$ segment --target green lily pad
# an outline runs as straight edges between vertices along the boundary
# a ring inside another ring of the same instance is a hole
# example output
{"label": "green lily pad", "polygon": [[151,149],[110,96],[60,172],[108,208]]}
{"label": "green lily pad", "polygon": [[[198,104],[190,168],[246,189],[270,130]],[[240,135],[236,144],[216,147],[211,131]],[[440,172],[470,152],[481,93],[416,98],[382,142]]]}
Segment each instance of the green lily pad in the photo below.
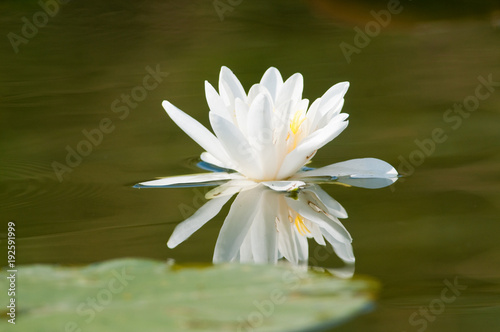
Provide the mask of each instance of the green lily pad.
{"label": "green lily pad", "polygon": [[378,284],[368,279],[339,279],[325,272],[308,271],[288,266],[240,265],[218,265],[203,267],[182,267],[162,262],[140,259],[119,259],[81,267],[64,267],[48,265],[19,266],[16,275],[16,313],[15,326],[8,322],[6,307],[10,299],[6,291],[9,287],[8,272],[0,272],[0,294],[1,308],[0,330],[23,331],[99,332],[120,331],[298,331],[324,330],[368,309]]}

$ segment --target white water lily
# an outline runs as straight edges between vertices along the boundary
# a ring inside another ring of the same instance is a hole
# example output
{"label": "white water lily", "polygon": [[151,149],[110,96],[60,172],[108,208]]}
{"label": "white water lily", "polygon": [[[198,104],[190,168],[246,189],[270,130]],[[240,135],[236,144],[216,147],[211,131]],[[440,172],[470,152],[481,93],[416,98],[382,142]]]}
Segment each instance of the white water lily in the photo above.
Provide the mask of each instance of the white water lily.
{"label": "white water lily", "polygon": [[[319,245],[326,245],[325,239],[330,243],[339,257],[346,263],[354,263],[350,235],[338,219],[347,217],[344,208],[313,182],[332,181],[365,188],[381,188],[391,184],[397,180],[398,173],[390,164],[375,158],[354,159],[315,169],[304,168],[319,149],[332,140],[348,126],[347,114],[341,112],[345,94],[349,86],[348,82],[339,83],[330,88],[322,97],[315,100],[310,107],[308,99],[302,99],[303,79],[300,73],[294,74],[284,82],[278,70],[270,67],[263,76],[260,83],[252,86],[247,94],[234,74],[227,67],[222,67],[219,82],[219,93],[206,81],[205,86],[210,122],[215,135],[194,119],[167,101],[162,104],[171,119],[206,151],[200,155],[204,162],[215,166],[216,172],[169,177],[137,184],[139,188],[165,187],[225,182],[207,193],[206,197],[209,201],[191,216],[177,226],[167,244],[171,249],[184,241],[218,213],[233,195],[237,194],[219,235],[214,253],[214,262],[234,261],[263,263],[274,262],[283,257],[293,263],[307,261],[308,253],[307,238],[314,238]],[[292,198],[291,192],[296,192]]]}
{"label": "white water lily", "polygon": [[[311,171],[301,171],[305,164],[309,162],[318,150],[332,140],[346,128],[348,114],[341,113],[345,94],[349,86],[348,82],[338,83],[326,91],[322,97],[315,100],[310,107],[308,99],[302,99],[303,81],[302,74],[296,73],[284,82],[278,70],[272,67],[267,70],[259,83],[252,86],[247,94],[234,74],[226,67],[222,67],[219,80],[219,94],[210,83],[205,82],[206,97],[210,109],[209,114],[210,122],[215,135],[194,119],[167,101],[162,104],[171,119],[206,151],[200,155],[203,161],[222,168],[228,171],[165,178],[141,183],[137,187],[163,187],[179,184],[198,183],[225,180],[239,181],[242,188],[261,184],[278,191],[291,191],[303,186],[309,177],[327,177],[331,179],[358,179],[348,184],[364,186],[360,179],[369,178],[381,178],[386,185],[396,180],[397,172],[392,166],[381,160],[372,158],[356,159],[328,166]],[[227,186],[226,190],[234,193],[235,186]]]}

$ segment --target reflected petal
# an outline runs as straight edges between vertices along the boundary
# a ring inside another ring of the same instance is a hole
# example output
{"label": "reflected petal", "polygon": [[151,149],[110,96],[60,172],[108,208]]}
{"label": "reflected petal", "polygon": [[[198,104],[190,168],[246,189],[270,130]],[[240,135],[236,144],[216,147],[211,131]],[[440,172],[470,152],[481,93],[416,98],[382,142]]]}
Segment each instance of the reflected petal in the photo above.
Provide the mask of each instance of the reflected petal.
{"label": "reflected petal", "polygon": [[306,183],[302,181],[264,181],[266,182],[261,182],[262,184],[271,189],[275,191],[281,191],[279,192],[288,191],[292,191],[297,189],[306,185]]}
{"label": "reflected petal", "polygon": [[316,203],[320,202],[323,206],[320,207],[330,214],[339,218],[348,218],[347,212],[341,204],[333,198],[318,185],[314,184],[302,191],[309,194],[317,199]]}
{"label": "reflected petal", "polygon": [[278,235],[275,223],[278,207],[278,196],[274,193],[265,189],[262,193],[262,200],[255,218],[255,220],[250,229],[253,258],[255,263],[276,263],[278,258],[278,250],[277,241]]}
{"label": "reflected petal", "polygon": [[285,199],[288,205],[299,214],[303,217],[317,224],[322,228],[329,231],[332,236],[340,242],[348,242],[353,241],[349,233],[336,217],[332,216],[332,218],[327,217],[322,210],[317,209],[313,209],[310,204],[311,202],[306,199],[301,199],[303,195],[299,194],[299,199],[296,200],[287,196]]}
{"label": "reflected petal", "polygon": [[239,193],[232,205],[221,229],[217,240],[214,252],[213,263],[227,262],[231,261],[237,255],[257,212],[254,204],[260,204],[261,193],[262,189],[261,185],[253,189]]}
{"label": "reflected petal", "polygon": [[289,216],[289,210],[288,206],[282,196],[281,196],[279,200],[279,206],[277,228],[279,234],[278,238],[278,242],[279,250],[280,254],[292,264],[298,264],[298,250],[295,241],[294,229],[292,228],[293,224],[289,222],[288,214]]}
{"label": "reflected petal", "polygon": [[176,226],[173,233],[167,243],[168,248],[173,248],[184,241],[200,228],[207,222],[217,215],[223,207],[232,196],[225,196],[223,197],[217,198],[209,201],[196,211],[193,215]]}
{"label": "reflected petal", "polygon": [[332,246],[335,252],[344,262],[349,263],[355,263],[355,257],[353,253],[353,249],[351,243],[349,242],[338,241],[327,229],[322,228],[323,232],[323,235],[326,239]]}

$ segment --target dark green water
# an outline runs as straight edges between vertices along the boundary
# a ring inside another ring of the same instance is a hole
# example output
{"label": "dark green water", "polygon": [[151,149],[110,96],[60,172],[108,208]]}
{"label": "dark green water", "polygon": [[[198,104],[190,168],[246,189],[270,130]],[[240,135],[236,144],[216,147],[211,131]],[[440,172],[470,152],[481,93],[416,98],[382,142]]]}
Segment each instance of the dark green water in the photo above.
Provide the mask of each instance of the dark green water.
{"label": "dark green water", "polygon": [[[211,1],[172,2],[150,1],[126,2],[76,1],[66,4],[37,31],[23,37],[24,16],[30,21],[41,9],[37,2],[2,1],[0,64],[0,205],[3,228],[10,219],[16,222],[18,243],[16,256],[18,264],[45,263],[81,264],[119,257],[173,258],[181,262],[210,262],[219,229],[229,207],[174,251],[165,245],[175,225],[201,205],[204,189],[175,189],[141,190],[130,188],[133,184],[158,177],[197,172],[190,161],[203,150],[171,122],[160,105],[165,98],[208,126],[208,114],[203,85],[205,79],[217,86],[220,67],[224,64],[233,70],[247,90],[271,66],[277,67],[285,78],[299,71],[305,78],[304,97],[314,100],[336,82],[351,81],[343,111],[350,114],[349,128],[316,155],[312,167],[368,156],[383,159],[408,176],[389,188],[373,190],[328,186],[323,187],[350,213],[344,224],[353,236],[357,273],[379,278],[382,287],[375,310],[335,329],[339,331],[497,331],[500,326],[500,133],[500,46],[499,13],[493,2],[433,4],[425,1],[401,2],[401,11],[351,55],[349,64],[340,47],[342,42],[355,46],[355,29],[373,20],[370,11],[387,10],[387,2],[360,2],[355,5],[321,1],[242,2],[219,17]],[[147,82],[151,89],[128,104],[122,98],[144,85],[144,76],[158,68],[163,74]],[[456,281],[462,288],[452,301],[443,302],[442,294],[447,282]],[[69,150],[89,151],[86,156],[66,160]],[[95,144],[81,143],[100,126],[102,135],[93,136]],[[13,46],[8,38],[10,31],[24,39]],[[58,176],[53,168],[54,162],[69,167]],[[327,267],[338,263],[333,255],[320,263]],[[486,88],[482,82],[489,79],[495,83]],[[464,103],[462,110],[452,111]]]}

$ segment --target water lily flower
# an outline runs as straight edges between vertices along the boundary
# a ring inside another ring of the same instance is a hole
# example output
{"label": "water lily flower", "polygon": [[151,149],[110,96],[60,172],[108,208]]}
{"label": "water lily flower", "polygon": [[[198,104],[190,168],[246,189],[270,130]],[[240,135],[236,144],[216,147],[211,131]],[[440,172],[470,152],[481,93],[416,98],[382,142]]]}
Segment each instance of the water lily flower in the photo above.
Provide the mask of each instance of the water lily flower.
{"label": "water lily flower", "polygon": [[284,82],[279,71],[274,66],[267,70],[259,83],[252,86],[247,94],[236,76],[226,67],[222,67],[219,80],[219,92],[209,83],[205,81],[205,90],[209,109],[209,119],[215,135],[197,121],[167,101],[163,101],[162,105],[172,120],[206,151],[200,156],[203,161],[221,168],[226,171],[191,175],[176,176],[140,183],[136,187],[166,187],[178,184],[199,183],[226,180],[237,181],[220,189],[234,191],[239,191],[236,182],[242,189],[260,184],[277,191],[288,191],[295,190],[305,185],[309,178],[325,177],[335,180],[351,182],[350,184],[363,186],[364,181],[359,179],[374,178],[382,179],[382,186],[394,182],[397,177],[397,171],[389,164],[381,160],[373,158],[354,159],[313,170],[303,170],[304,165],[308,163],[319,149],[339,135],[348,125],[347,114],[341,112],[344,101],[344,96],[349,86],[348,82],[339,83],[333,86],[309,106],[309,100],[302,99],[303,77],[297,72]]}
{"label": "water lily flower", "polygon": [[338,219],[347,217],[345,209],[314,183],[328,181],[333,181],[353,186],[369,188],[380,188],[391,184],[397,180],[398,173],[390,164],[375,158],[354,159],[315,169],[305,167],[320,148],[332,140],[348,126],[347,114],[341,112],[349,82],[337,83],[310,105],[308,99],[302,99],[303,81],[302,75],[298,73],[284,81],[277,69],[272,67],[267,70],[259,83],[252,86],[247,94],[234,74],[226,67],[221,68],[218,92],[206,81],[205,88],[213,133],[191,117],[167,101],[162,104],[171,119],[206,151],[199,157],[216,172],[168,177],[140,183],[134,187],[156,188],[200,184],[222,184],[205,194],[208,201],[190,217],[177,226],[167,244],[170,248],[174,248],[190,236],[218,213],[231,197],[237,194],[219,234],[214,253],[214,262],[235,261],[264,263],[274,262],[283,257],[295,264],[308,259],[307,238],[313,238],[319,245],[326,245],[325,239],[343,261],[349,264],[354,263],[350,234]]}

